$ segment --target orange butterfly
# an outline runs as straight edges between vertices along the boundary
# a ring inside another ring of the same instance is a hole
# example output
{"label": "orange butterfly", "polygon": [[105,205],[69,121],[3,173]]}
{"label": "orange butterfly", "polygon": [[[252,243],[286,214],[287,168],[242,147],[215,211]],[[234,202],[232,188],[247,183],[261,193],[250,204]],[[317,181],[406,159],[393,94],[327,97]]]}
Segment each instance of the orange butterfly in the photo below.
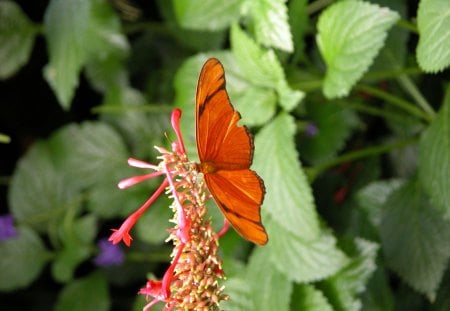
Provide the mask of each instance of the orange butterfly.
{"label": "orange butterfly", "polygon": [[238,233],[246,239],[259,245],[267,244],[268,236],[261,221],[260,208],[263,201],[265,192],[264,181],[253,171],[249,169],[252,162],[254,148],[252,136],[246,127],[236,125],[241,117],[231,104],[225,86],[225,73],[222,65],[216,58],[211,58],[204,64],[199,77],[196,99],[196,138],[198,153],[200,161],[199,170],[203,173],[208,188],[219,208]]}

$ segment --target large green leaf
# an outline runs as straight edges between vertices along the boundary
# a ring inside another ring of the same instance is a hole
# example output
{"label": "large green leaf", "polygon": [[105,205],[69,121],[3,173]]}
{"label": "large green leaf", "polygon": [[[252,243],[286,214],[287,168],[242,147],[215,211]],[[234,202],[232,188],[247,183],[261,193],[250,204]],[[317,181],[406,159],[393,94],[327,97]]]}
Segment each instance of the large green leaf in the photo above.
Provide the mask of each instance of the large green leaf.
{"label": "large green leaf", "polygon": [[322,280],[334,274],[344,267],[349,262],[344,253],[337,248],[336,243],[336,239],[329,233],[325,231],[315,240],[307,240],[292,233],[286,230],[283,225],[277,223],[272,220],[265,223],[269,237],[269,241],[266,247],[270,253],[270,260],[277,270],[286,275],[290,280],[301,283],[305,283]]}
{"label": "large green leaf", "polygon": [[358,191],[356,195],[356,199],[360,207],[367,213],[369,221],[374,227],[378,227],[381,221],[382,213],[383,209],[390,194],[401,186],[404,183],[400,180],[390,180],[386,181],[376,181],[369,184]]}
{"label": "large green leaf", "polygon": [[289,24],[286,4],[286,0],[261,0],[259,1],[252,1],[250,10],[251,12],[257,42],[265,46],[278,48],[287,52],[293,52],[293,42]]}
{"label": "large green leaf", "polygon": [[10,209],[16,219],[20,222],[26,223],[39,230],[48,229],[49,224],[53,225],[57,225],[69,205],[76,205],[75,198],[78,194],[78,190],[69,186],[69,180],[64,177],[58,170],[54,163],[52,150],[46,142],[37,142],[19,162],[16,169],[13,174],[8,196]]}
{"label": "large green leaf", "polygon": [[444,102],[439,112],[427,130],[423,134],[420,141],[419,168],[419,177],[423,187],[430,196],[432,203],[442,209],[447,219],[450,219],[450,86],[447,86]]}
{"label": "large green leaf", "polygon": [[293,118],[287,114],[282,113],[266,126],[256,135],[255,142],[255,155],[253,168],[264,178],[266,189],[266,195],[262,209],[264,214],[269,214],[277,222],[283,225],[284,229],[305,240],[314,240],[319,236],[320,232],[318,216],[315,209],[311,188],[300,165],[294,143],[295,127]]}
{"label": "large green leaf", "polygon": [[234,24],[231,30],[231,43],[233,55],[236,57],[236,61],[243,75],[247,79],[253,84],[262,87],[276,90],[278,94],[280,104],[284,109],[289,111],[295,108],[304,95],[301,91],[292,90],[288,84],[285,77],[284,71],[273,50],[264,50],[253,41],[238,25]]}
{"label": "large green leaf", "polygon": [[106,279],[99,273],[95,273],[86,277],[72,282],[65,286],[63,290],[60,293],[54,310],[58,311],[106,311],[110,309],[110,299],[108,291],[108,287]]}
{"label": "large green leaf", "polygon": [[269,260],[267,260],[270,255],[270,249],[266,248],[257,248],[252,254],[249,260],[247,267],[246,279],[251,289],[251,295],[253,302],[254,310],[268,311],[271,310],[289,310],[290,298],[292,290],[292,285],[288,275],[282,274],[277,271]]}
{"label": "large green leaf", "polygon": [[448,0],[421,0],[417,14],[417,22],[419,33],[419,42],[417,48],[417,60],[420,66],[424,71],[431,72],[436,72],[441,71],[450,65],[450,32],[448,31],[450,28],[450,6]]}
{"label": "large green leaf", "polygon": [[242,5],[245,2],[242,0],[173,0],[174,9],[179,23],[184,27],[191,29],[212,31],[225,29],[234,21],[238,19],[240,14]]}
{"label": "large green leaf", "polygon": [[387,30],[399,19],[399,15],[387,8],[381,8],[377,5],[366,2],[350,0],[346,0],[333,4],[322,13],[319,19],[318,26],[318,34],[316,39],[321,53],[327,65],[327,70],[323,87],[324,94],[329,98],[340,97],[347,95],[352,87],[368,69],[378,52],[382,47],[387,34]]}
{"label": "large green leaf", "polygon": [[44,71],[46,79],[54,91],[63,108],[68,109],[78,83],[78,77],[82,68],[91,60],[104,61],[113,53],[125,53],[127,49],[127,43],[124,36],[119,33],[119,26],[117,18],[108,3],[103,0],[52,0],[47,9],[44,19],[44,23],[50,60]]}
{"label": "large green leaf", "polygon": [[0,79],[5,79],[11,76],[19,70],[28,60],[30,56],[33,43],[36,32],[36,28],[32,24],[30,20],[26,17],[20,8],[19,5],[11,1],[0,1],[0,65]]}
{"label": "large green leaf", "polygon": [[383,211],[382,220],[379,228],[386,264],[397,273],[412,287],[433,301],[450,257],[450,222],[443,219],[441,211],[432,207],[417,181],[413,180],[406,183],[392,193],[387,201]]}
{"label": "large green leaf", "polygon": [[346,266],[334,276],[328,279],[323,282],[323,290],[336,310],[351,311],[356,311],[361,309],[362,305],[358,295],[362,293],[366,288],[367,281],[373,273],[376,267],[375,261],[378,249],[378,244],[365,240],[357,238],[352,246],[352,252],[354,256]]}
{"label": "large green leaf", "polygon": [[82,188],[86,188],[96,183],[103,181],[113,183],[118,181],[105,180],[104,176],[116,170],[126,166],[128,156],[125,145],[122,139],[114,129],[105,123],[99,122],[86,122],[81,124],[70,124],[59,130],[51,139],[51,144],[55,154],[56,162],[62,173],[70,180],[70,184]]}
{"label": "large green leaf", "polygon": [[5,291],[11,291],[17,289],[26,287],[38,277],[49,257],[43,243],[37,234],[27,227],[20,227],[16,237],[0,242],[0,290]]}

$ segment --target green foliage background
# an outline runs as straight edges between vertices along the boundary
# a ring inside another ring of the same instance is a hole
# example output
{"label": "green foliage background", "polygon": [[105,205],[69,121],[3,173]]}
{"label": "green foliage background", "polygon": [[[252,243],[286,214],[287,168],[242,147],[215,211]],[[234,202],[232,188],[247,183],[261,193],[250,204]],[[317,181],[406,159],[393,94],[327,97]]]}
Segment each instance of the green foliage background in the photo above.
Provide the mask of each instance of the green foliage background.
{"label": "green foliage background", "polygon": [[[170,111],[176,107],[183,109],[182,128],[191,158],[195,159],[194,102],[198,73],[207,57],[217,57],[225,66],[229,97],[255,135],[255,156],[253,168],[264,178],[267,192],[262,209],[263,221],[270,237],[266,247],[254,247],[231,231],[221,240],[221,253],[227,278],[224,284],[231,299],[221,305],[224,310],[406,310],[450,310],[450,302],[450,88],[450,5],[447,0],[395,1],[217,0],[127,1],[86,0],[0,1],[0,123],[2,191],[1,214],[12,214],[19,231],[18,237],[0,243],[0,308],[44,310],[139,310],[146,302],[135,294],[151,273],[160,277],[171,247],[164,243],[170,213],[167,200],[159,199],[132,232],[134,243],[125,250],[126,262],[118,268],[96,268],[91,262],[97,251],[96,240],[105,237],[159,185],[157,180],[120,192],[116,182],[137,173],[125,164],[129,156],[156,163],[154,145],[167,146],[174,137],[169,126]],[[222,222],[216,208],[211,205],[211,214],[218,229]],[[318,130],[311,134],[312,123]]]}

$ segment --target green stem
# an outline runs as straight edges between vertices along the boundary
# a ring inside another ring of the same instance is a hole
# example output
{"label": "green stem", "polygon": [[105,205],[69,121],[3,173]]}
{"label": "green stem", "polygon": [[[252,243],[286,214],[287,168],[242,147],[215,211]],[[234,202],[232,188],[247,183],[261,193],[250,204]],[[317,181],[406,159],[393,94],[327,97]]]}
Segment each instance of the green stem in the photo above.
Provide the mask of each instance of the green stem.
{"label": "green stem", "polygon": [[310,15],[311,15],[317,12],[327,6],[334,2],[333,0],[316,0],[307,6],[307,14]]}
{"label": "green stem", "polygon": [[172,111],[173,107],[166,105],[123,105],[119,106],[101,105],[103,106],[98,106],[91,109],[91,112],[95,114],[98,113],[106,113],[115,114],[127,112],[140,112],[163,113],[169,113]]}
{"label": "green stem", "polygon": [[404,74],[397,78],[399,82],[403,87],[411,96],[418,105],[428,114],[427,116],[427,120],[429,120],[433,119],[435,115],[435,111],[431,108],[431,106],[427,101],[422,95],[416,86],[408,75]]}
{"label": "green stem", "polygon": [[427,121],[430,121],[431,119],[428,114],[425,113],[409,102],[401,98],[384,91],[377,88],[366,85],[360,85],[356,86],[356,90],[357,89],[384,100],[387,103],[389,103],[405,111],[409,112],[409,113]]}
{"label": "green stem", "polygon": [[395,149],[399,149],[403,147],[417,142],[417,138],[412,138],[403,140],[393,143],[378,146],[370,147],[363,149],[355,151],[350,152],[329,161],[318,165],[314,167],[306,168],[305,171],[311,182],[313,181],[321,174],[332,167],[337,166],[343,163],[360,159],[388,152]]}

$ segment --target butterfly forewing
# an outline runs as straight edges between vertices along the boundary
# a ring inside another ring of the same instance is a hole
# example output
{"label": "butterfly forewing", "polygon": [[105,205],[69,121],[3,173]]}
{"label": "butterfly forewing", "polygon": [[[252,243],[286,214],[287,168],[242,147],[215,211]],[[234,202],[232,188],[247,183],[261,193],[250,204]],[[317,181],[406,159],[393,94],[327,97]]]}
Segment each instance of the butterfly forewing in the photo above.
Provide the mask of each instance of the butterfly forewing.
{"label": "butterfly forewing", "polygon": [[224,71],[222,65],[215,59],[210,59],[204,66],[200,75],[197,89],[196,122],[197,147],[200,161],[204,161],[213,162],[222,167],[229,165],[232,168],[237,169],[247,167],[251,164],[252,154],[253,148],[251,138],[246,127],[238,126],[237,123],[240,119],[239,113],[233,109],[228,96],[225,87]]}
{"label": "butterfly forewing", "polygon": [[213,58],[207,61],[203,67],[198,81],[196,101],[196,137],[198,153],[200,161],[200,169],[205,176],[205,180],[208,188],[222,212],[238,233],[248,240],[260,245],[266,244],[268,237],[261,222],[260,207],[264,198],[265,190],[263,181],[254,171],[250,170],[254,149],[252,137],[245,126],[239,126],[240,115],[232,106],[225,88],[224,70],[220,62]]}

